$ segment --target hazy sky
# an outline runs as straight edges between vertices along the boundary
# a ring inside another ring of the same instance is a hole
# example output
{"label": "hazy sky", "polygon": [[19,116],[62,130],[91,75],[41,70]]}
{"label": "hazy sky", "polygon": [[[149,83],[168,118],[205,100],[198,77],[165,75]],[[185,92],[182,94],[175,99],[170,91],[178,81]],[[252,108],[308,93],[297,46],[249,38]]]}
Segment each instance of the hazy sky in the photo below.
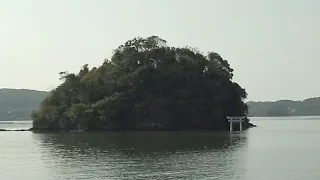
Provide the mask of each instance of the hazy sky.
{"label": "hazy sky", "polygon": [[228,60],[235,71],[234,80],[248,91],[248,100],[266,100],[289,99],[299,100],[320,95],[319,73],[320,61],[320,0],[314,0],[0,0],[0,88],[27,88],[41,90],[50,90],[60,83],[58,73],[62,71],[76,72],[83,65],[88,63],[91,67],[101,65],[104,59],[110,57],[113,49],[127,40],[137,36],[144,36],[157,35],[167,40],[169,45],[176,46],[190,45],[199,48],[202,52],[215,51]]}

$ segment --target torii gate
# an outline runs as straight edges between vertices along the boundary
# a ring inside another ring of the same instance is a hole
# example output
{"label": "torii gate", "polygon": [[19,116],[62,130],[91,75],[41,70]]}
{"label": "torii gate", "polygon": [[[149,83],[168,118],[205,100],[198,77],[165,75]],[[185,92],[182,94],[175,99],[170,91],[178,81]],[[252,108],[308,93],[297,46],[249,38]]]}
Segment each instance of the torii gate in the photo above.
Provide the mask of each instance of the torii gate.
{"label": "torii gate", "polygon": [[233,123],[240,123],[240,132],[242,132],[243,128],[242,124],[246,118],[246,116],[241,116],[235,117],[227,116],[228,121],[230,124],[230,132],[234,131],[233,130]]}

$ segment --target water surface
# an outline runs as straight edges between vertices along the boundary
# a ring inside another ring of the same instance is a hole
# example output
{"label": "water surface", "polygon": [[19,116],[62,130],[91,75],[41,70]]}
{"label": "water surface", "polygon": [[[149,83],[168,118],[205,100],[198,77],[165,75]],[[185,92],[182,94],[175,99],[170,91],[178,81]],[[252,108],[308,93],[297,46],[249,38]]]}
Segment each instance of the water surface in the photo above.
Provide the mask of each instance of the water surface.
{"label": "water surface", "polygon": [[[29,179],[35,180],[96,179],[190,179],[245,180],[283,180],[320,179],[320,158],[317,154],[320,150],[320,117],[309,118],[296,117],[294,118],[253,118],[252,122],[258,126],[240,134],[236,133],[192,132],[185,133],[179,132],[120,132],[98,133],[43,133],[21,132],[0,132],[0,156],[1,162],[0,179],[24,180]],[[16,123],[0,123],[0,128],[21,129],[31,127],[30,123]]]}

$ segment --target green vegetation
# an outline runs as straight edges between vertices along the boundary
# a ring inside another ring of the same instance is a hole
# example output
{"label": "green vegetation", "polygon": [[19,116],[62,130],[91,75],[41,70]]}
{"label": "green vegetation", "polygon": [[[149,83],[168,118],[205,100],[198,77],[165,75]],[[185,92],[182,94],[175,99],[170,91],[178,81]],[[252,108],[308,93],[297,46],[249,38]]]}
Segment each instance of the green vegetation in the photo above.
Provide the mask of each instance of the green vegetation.
{"label": "green vegetation", "polygon": [[0,89],[0,121],[11,120],[30,120],[30,115],[32,111],[38,108],[39,104],[48,94],[47,92],[31,90],[23,89]]}
{"label": "green vegetation", "polygon": [[[232,81],[233,71],[228,62],[217,53],[211,52],[206,56],[195,49],[186,47],[182,48],[170,47],[166,45],[166,41],[156,36],[145,38],[135,38],[118,47],[114,52],[110,60],[106,60],[100,67],[89,69],[88,65],[84,65],[78,74],[64,72],[60,73],[63,83],[53,90],[48,97],[43,100],[39,108],[32,113],[33,125],[33,130],[120,130],[155,129],[159,130],[198,129],[213,129],[220,130],[229,128],[225,116],[234,116],[247,114],[247,107],[243,100],[247,95],[246,91],[236,83]],[[244,126],[249,127],[248,119]]]}
{"label": "green vegetation", "polygon": [[320,98],[311,98],[301,101],[282,100],[274,102],[252,102],[252,101],[247,103],[249,107],[249,116],[263,117],[276,116],[319,116],[320,114]]}

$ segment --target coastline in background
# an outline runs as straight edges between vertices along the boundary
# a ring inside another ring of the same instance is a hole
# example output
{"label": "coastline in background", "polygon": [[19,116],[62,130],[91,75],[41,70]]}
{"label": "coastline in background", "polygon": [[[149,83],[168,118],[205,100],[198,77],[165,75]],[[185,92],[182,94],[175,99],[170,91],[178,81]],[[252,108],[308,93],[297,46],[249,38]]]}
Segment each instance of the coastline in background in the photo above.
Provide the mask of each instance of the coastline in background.
{"label": "coastline in background", "polygon": [[[32,110],[37,109],[42,100],[49,94],[49,92],[32,90],[26,89],[0,89],[0,121],[22,121],[29,120]],[[320,116],[320,98],[310,98],[302,101],[281,100],[273,102],[269,101],[261,101],[256,102],[252,101],[247,102],[249,109],[248,117],[275,117],[298,116]]]}
{"label": "coastline in background", "polygon": [[282,100],[281,100],[274,102],[267,101],[265,102],[255,102],[251,101],[247,102],[247,103],[249,110],[249,116],[254,117],[273,117],[294,116],[319,116],[320,114],[320,100],[319,96],[314,98],[309,98],[302,101]]}

